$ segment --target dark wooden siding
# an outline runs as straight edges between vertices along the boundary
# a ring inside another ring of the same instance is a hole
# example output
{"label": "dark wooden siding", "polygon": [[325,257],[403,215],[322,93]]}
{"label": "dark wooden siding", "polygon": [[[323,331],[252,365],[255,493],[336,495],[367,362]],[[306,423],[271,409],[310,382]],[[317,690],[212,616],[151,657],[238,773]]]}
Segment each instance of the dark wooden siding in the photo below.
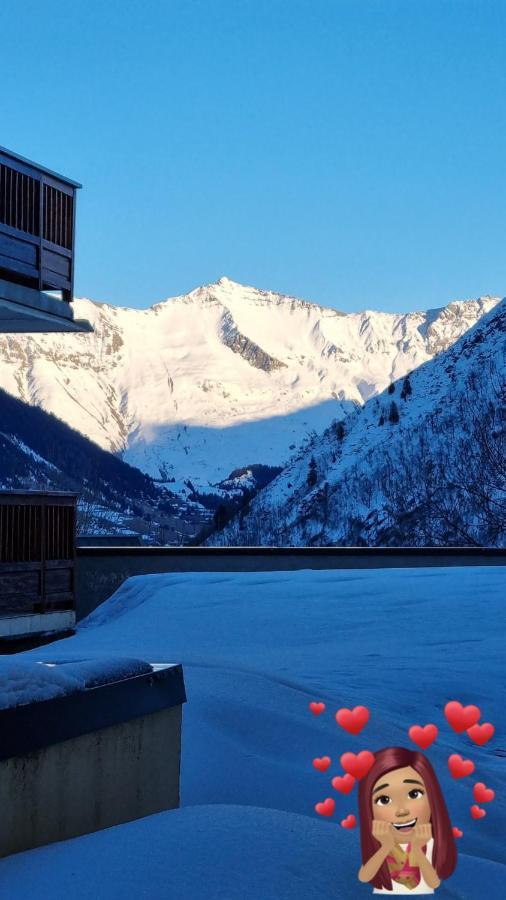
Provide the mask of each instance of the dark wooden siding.
{"label": "dark wooden siding", "polygon": [[72,183],[68,183],[27,162],[18,161],[0,150],[0,278],[41,290],[61,290],[65,300],[71,300],[73,287],[75,211],[76,189]]}
{"label": "dark wooden siding", "polygon": [[70,250],[72,246],[72,238],[73,224],[72,220],[73,210],[73,200],[72,196],[45,183],[44,188],[44,238],[48,241]]}
{"label": "dark wooden siding", "polygon": [[40,181],[3,163],[0,163],[0,221],[12,228],[38,236],[40,232],[39,218],[40,210]]}
{"label": "dark wooden siding", "polygon": [[74,583],[75,533],[76,513],[76,495],[49,493],[0,492],[0,616],[27,613],[36,613],[75,608]]}

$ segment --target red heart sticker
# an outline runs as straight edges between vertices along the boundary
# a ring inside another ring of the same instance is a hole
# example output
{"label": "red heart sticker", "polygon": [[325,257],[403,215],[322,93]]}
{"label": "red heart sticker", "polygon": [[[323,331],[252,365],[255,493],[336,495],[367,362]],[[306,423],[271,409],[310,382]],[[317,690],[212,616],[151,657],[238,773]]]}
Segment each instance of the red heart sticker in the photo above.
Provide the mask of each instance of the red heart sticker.
{"label": "red heart sticker", "polygon": [[494,790],[487,788],[485,784],[480,782],[475,784],[473,790],[473,794],[474,798],[478,803],[483,802],[489,802],[493,800],[495,796]]}
{"label": "red heart sticker", "polygon": [[341,820],[341,827],[348,829],[352,829],[356,827],[356,819],[353,814],[349,814],[345,819]]}
{"label": "red heart sticker", "polygon": [[363,706],[357,706],[352,710],[345,708],[338,710],[335,716],[337,723],[344,729],[350,733],[355,735],[360,733],[360,732],[368,722],[370,714],[368,709]]}
{"label": "red heart sticker", "polygon": [[463,832],[457,827],[453,827],[452,830],[453,834],[455,838],[460,838],[463,836]]}
{"label": "red heart sticker", "polygon": [[414,725],[410,727],[408,732],[410,739],[422,749],[426,749],[436,740],[438,733],[438,729],[436,725],[432,724],[428,724],[424,726]]}
{"label": "red heart sticker", "polygon": [[486,816],[486,811],[478,806],[477,805],[473,805],[472,807],[471,805],[471,815],[473,819],[478,819],[482,818]]}
{"label": "red heart sticker", "polygon": [[340,761],[343,768],[347,773],[352,775],[359,780],[366,775],[372,766],[375,759],[373,753],[366,750],[364,750],[356,754],[349,752],[344,754],[340,757]]}
{"label": "red heart sticker", "polygon": [[465,777],[471,774],[475,768],[475,764],[470,760],[464,760],[460,754],[452,754],[448,760],[448,767],[452,776],[457,779],[458,778]]}
{"label": "red heart sticker", "polygon": [[461,703],[457,701],[450,701],[444,708],[445,715],[450,725],[457,733],[461,733],[465,731],[475,724],[479,719],[481,715],[481,711],[477,706],[471,705],[463,707]]}
{"label": "red heart sticker", "polygon": [[477,724],[467,729],[467,733],[473,742],[481,746],[488,742],[493,736],[495,729],[491,723],[484,723],[480,725]]}
{"label": "red heart sticker", "polygon": [[332,786],[338,791],[344,794],[349,794],[353,788],[356,780],[354,776],[350,774],[346,774],[343,776],[335,776],[332,780]]}
{"label": "red heart sticker", "polygon": [[320,771],[324,772],[328,769],[331,764],[331,758],[328,756],[323,756],[325,757],[313,759],[313,767]]}
{"label": "red heart sticker", "polygon": [[315,807],[316,812],[324,816],[329,816],[333,815],[335,807],[335,803],[334,799],[330,798],[326,798],[325,801],[316,804]]}
{"label": "red heart sticker", "polygon": [[325,704],[322,702],[311,702],[310,704],[309,702],[309,707],[314,715],[320,715],[325,709]]}

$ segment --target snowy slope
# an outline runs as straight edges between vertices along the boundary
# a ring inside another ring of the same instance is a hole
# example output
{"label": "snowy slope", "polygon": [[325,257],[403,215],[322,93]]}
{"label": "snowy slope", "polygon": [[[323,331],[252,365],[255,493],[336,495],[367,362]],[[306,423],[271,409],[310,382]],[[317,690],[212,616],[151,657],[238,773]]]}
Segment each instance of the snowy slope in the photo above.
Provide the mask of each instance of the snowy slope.
{"label": "snowy slope", "polygon": [[[412,747],[406,730],[414,723],[436,722],[441,734],[426,752],[438,774],[453,823],[462,830],[456,873],[435,892],[441,898],[502,900],[506,873],[504,835],[506,827],[505,712],[501,690],[504,654],[506,568],[502,567],[170,574],[133,577],[79,626],[77,636],[21,654],[19,658],[41,660],[117,656],[182,663],[188,700],[183,707],[181,774],[181,808],[0,860],[0,879],[8,900],[51,900],[70,895],[76,900],[152,900],[322,900],[373,896],[370,886],[359,884],[356,875],[360,864],[358,829],[347,831],[338,824],[345,815],[357,812],[356,788],[347,798],[330,787],[342,753],[399,744]],[[495,736],[481,748],[449,728],[442,709],[451,698],[480,706],[483,720],[495,723]],[[370,722],[359,736],[347,735],[334,721],[335,710],[360,704],[370,707]],[[470,815],[472,784],[479,779],[497,792],[484,819],[475,822]],[[476,762],[476,778],[453,780],[448,773],[447,758],[454,751]],[[313,806],[329,795],[337,801],[334,816],[323,820]],[[322,774],[312,767],[313,758],[331,755],[332,769]],[[326,713],[314,718],[307,707],[312,699],[326,702]]]}
{"label": "snowy slope", "polygon": [[451,303],[442,309],[398,315],[371,311],[348,315],[291,297],[246,287],[224,278],[182,296],[168,299],[143,311],[79,299],[74,302],[75,315],[92,321],[94,334],[0,335],[0,386],[19,398],[55,414],[107,450],[122,454],[124,460],[156,478],[171,479],[171,489],[185,492],[184,481],[189,477],[197,490],[226,478],[233,469],[255,463],[281,465],[314,431],[321,432],[334,417],[345,414],[401,376],[448,347],[499,301],[492,297]]}
{"label": "snowy slope", "polygon": [[295,454],[287,467],[252,502],[247,513],[207,540],[208,544],[246,544],[303,545],[310,544],[409,545],[468,544],[506,546],[506,300],[501,301],[452,346],[414,371],[408,379],[401,378],[342,422],[331,426],[302,452]]}
{"label": "snowy slope", "polygon": [[[357,852],[350,853],[349,844],[357,843],[351,834],[349,841],[335,835],[335,826],[325,827],[319,822],[302,815],[251,806],[214,804],[205,806],[194,806],[155,815],[89,835],[9,857],[0,861],[3,882],[9,887],[9,900],[59,900],[70,896],[75,900],[210,900],[352,900],[372,896],[371,890],[356,880]],[[458,872],[436,892],[438,900],[482,900],[485,883],[487,900],[502,900],[505,865],[464,853],[459,854]]]}

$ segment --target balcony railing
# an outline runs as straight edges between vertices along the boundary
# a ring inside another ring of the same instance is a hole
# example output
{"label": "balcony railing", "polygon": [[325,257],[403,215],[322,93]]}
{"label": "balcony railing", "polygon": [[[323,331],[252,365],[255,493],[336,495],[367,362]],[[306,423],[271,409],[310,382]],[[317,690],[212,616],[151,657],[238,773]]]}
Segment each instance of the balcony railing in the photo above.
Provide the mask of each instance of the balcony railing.
{"label": "balcony railing", "polygon": [[74,274],[74,248],[76,192],[81,185],[14,154],[0,147],[0,278],[43,291],[61,291],[64,300],[72,300]]}

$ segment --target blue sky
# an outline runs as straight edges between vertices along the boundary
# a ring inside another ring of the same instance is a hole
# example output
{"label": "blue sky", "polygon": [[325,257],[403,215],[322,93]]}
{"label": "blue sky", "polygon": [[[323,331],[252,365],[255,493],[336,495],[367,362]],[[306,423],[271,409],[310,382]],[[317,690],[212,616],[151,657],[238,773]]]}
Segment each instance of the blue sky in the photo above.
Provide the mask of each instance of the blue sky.
{"label": "blue sky", "polygon": [[347,311],[371,308],[397,312],[439,306],[453,299],[506,292],[504,213],[506,206],[506,3],[481,0],[127,0],[121,2],[2,0],[0,144],[83,182],[78,208],[78,252],[76,294],[125,306],[143,307],[226,275],[240,282],[293,294]]}

